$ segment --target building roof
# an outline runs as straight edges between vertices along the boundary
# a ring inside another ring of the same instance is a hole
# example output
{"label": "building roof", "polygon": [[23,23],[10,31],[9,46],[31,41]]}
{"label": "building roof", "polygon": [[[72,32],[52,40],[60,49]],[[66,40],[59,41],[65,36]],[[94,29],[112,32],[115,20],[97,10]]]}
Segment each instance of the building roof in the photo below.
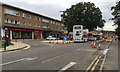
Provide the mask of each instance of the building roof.
{"label": "building roof", "polygon": [[4,3],[1,3],[0,1],[0,5],[4,6],[8,6],[14,8],[25,11],[26,12],[32,13],[33,14],[38,15],[45,18],[57,21],[61,22],[61,21],[47,16],[42,15],[38,13],[27,10],[17,7]]}

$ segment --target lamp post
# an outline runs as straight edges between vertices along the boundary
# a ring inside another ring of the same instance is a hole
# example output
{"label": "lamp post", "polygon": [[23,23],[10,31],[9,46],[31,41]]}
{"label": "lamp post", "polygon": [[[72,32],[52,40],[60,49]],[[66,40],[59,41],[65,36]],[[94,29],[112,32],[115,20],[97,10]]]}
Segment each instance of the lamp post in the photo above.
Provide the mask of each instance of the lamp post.
{"label": "lamp post", "polygon": [[5,39],[4,46],[4,50],[6,50],[6,43],[7,39],[6,41],[7,34],[7,30],[9,29],[5,28]]}

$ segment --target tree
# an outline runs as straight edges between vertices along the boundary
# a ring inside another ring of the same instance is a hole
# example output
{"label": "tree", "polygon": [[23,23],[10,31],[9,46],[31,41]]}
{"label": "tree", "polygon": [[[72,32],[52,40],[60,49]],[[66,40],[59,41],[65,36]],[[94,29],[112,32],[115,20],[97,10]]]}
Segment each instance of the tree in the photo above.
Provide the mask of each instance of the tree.
{"label": "tree", "polygon": [[112,11],[113,9],[112,15],[115,17],[111,19],[114,20],[114,25],[112,26],[117,25],[117,28],[115,29],[117,33],[120,33],[120,1],[116,3],[116,6],[112,6],[111,9]]}
{"label": "tree", "polygon": [[64,11],[63,12],[62,16],[61,14],[62,19],[61,20],[65,25],[66,26],[68,27],[68,31],[72,31],[73,25],[82,25],[89,29],[90,31],[93,30],[97,29],[97,27],[103,28],[105,22],[107,22],[103,19],[102,18],[102,13],[99,8],[94,5],[94,3],[86,2],[82,3],[84,2],[80,2],[80,3],[75,4],[77,5],[72,5],[71,8],[67,9]]}

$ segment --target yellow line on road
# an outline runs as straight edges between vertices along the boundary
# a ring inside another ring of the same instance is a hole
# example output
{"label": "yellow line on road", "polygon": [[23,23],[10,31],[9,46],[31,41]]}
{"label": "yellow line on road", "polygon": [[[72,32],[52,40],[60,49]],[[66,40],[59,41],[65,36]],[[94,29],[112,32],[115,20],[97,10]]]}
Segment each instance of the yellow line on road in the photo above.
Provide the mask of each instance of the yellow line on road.
{"label": "yellow line on road", "polygon": [[96,56],[96,57],[89,66],[86,71],[87,72],[88,72],[88,71],[91,67],[93,64],[97,59],[99,55]]}
{"label": "yellow line on road", "polygon": [[93,72],[100,59],[102,57],[100,56],[98,60],[96,62],[94,66],[92,67],[91,72]]}

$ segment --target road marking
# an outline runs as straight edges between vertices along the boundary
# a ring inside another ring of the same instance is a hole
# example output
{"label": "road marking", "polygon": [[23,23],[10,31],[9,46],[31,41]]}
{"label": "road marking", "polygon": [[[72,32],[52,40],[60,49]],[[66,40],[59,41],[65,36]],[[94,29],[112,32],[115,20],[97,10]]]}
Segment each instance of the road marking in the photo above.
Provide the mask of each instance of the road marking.
{"label": "road marking", "polygon": [[44,63],[52,60],[60,57],[61,56],[57,56],[43,61],[40,63]]}
{"label": "road marking", "polygon": [[91,72],[93,72],[100,59],[102,57],[100,56],[98,60],[97,60],[95,64],[91,70]]}
{"label": "road marking", "polygon": [[63,72],[64,71],[77,64],[76,62],[71,62],[64,67],[57,72]]}
{"label": "road marking", "polygon": [[76,49],[79,50],[81,49]]}
{"label": "road marking", "polygon": [[33,57],[35,58],[24,58],[17,60],[12,61],[1,64],[0,65],[0,66],[10,64],[21,61],[27,61],[36,59],[38,57]]}
{"label": "road marking", "polygon": [[86,72],[90,69],[93,64],[97,59],[99,55],[96,56],[96,57],[89,66],[86,71]]}

